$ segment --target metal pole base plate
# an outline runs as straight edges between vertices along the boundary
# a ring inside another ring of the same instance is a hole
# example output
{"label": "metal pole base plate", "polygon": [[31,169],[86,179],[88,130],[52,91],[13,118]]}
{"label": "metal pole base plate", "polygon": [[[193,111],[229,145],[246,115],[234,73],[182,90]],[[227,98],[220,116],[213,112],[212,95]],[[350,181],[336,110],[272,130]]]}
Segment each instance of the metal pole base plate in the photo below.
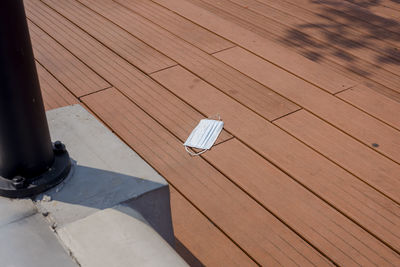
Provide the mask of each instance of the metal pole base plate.
{"label": "metal pole base plate", "polygon": [[71,162],[68,153],[65,148],[65,145],[58,141],[53,144],[54,156],[54,161],[51,167],[44,173],[36,177],[30,178],[29,179],[19,176],[17,176],[12,179],[7,179],[0,176],[0,196],[11,198],[21,198],[34,196],[51,188],[63,181],[68,175],[71,168]]}

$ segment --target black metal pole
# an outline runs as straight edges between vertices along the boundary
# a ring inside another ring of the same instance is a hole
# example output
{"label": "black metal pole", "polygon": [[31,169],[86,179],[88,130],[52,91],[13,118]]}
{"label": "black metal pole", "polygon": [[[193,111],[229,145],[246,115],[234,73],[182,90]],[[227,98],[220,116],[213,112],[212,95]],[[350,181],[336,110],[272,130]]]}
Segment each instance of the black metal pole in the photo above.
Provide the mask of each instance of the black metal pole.
{"label": "black metal pole", "polygon": [[52,164],[54,157],[40,89],[34,61],[32,49],[22,0],[2,0],[0,11],[0,84],[1,88],[0,97],[0,175],[7,178],[18,175],[29,176],[34,176],[48,169]]}
{"label": "black metal pole", "polygon": [[[44,174],[54,165],[55,155],[51,141],[42,98],[26,19],[22,0],[1,0],[0,5],[0,176],[5,179],[12,180],[17,181],[23,179],[24,185],[20,184],[16,187],[29,187],[29,182]],[[11,185],[0,184],[0,195],[8,195],[1,190],[5,190]]]}

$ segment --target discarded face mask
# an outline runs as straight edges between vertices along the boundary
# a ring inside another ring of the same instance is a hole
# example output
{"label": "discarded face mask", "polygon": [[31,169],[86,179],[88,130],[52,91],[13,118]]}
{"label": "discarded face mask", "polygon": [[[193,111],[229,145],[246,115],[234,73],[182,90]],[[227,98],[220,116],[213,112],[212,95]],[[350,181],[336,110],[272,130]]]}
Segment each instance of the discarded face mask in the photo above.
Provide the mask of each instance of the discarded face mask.
{"label": "discarded face mask", "polygon": [[[223,128],[224,123],[220,120],[206,119],[202,119],[199,123],[191,133],[184,144],[186,151],[193,156],[202,154],[203,153],[211,148],[217,139]],[[202,151],[195,153],[191,152],[188,147],[196,148],[198,149],[202,149]]]}

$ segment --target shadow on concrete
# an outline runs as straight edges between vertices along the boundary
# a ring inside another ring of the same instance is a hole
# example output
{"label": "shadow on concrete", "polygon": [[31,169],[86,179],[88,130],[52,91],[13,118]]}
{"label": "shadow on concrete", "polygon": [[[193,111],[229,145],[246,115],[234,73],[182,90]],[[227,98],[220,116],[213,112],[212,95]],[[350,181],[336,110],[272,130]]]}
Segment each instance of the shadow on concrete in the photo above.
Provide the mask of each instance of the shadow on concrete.
{"label": "shadow on concrete", "polygon": [[[278,40],[286,45],[297,48],[303,55],[312,60],[318,62],[322,61],[329,57],[335,57],[346,63],[345,67],[349,70],[365,76],[370,75],[369,68],[360,62],[360,58],[353,55],[351,50],[356,50],[362,48],[376,48],[374,42],[378,40],[385,42],[384,47],[380,48],[381,53],[373,59],[373,63],[379,68],[386,64],[396,65],[400,65],[400,45],[397,46],[392,44],[400,41],[400,20],[380,16],[370,9],[381,4],[381,0],[351,0],[347,1],[331,0],[309,0],[309,4],[318,5],[319,12],[316,14],[322,19],[317,23],[305,23],[296,25],[295,28],[288,30],[285,37]],[[354,36],[349,30],[350,27],[361,34]],[[322,36],[322,39],[317,40],[312,36]],[[399,3],[400,10],[400,0],[396,0],[392,3]]]}
{"label": "shadow on concrete", "polygon": [[110,208],[119,203],[126,201],[130,199],[139,197],[143,194],[158,188],[165,186],[165,184],[160,183],[149,180],[120,173],[79,165],[78,166],[75,161],[73,169],[73,174],[64,182],[58,186],[46,192],[45,195],[50,195],[52,200],[78,205],[81,205],[97,209],[103,209]]}
{"label": "shadow on concrete", "polygon": [[73,166],[73,173],[60,185],[52,189],[37,197],[39,209],[47,211],[59,227],[86,217],[100,210],[111,208],[117,205],[121,204],[138,211],[153,228],[170,244],[174,247],[174,240],[170,207],[169,188],[167,184],[153,181],[148,177],[141,178],[110,171],[75,164]]}

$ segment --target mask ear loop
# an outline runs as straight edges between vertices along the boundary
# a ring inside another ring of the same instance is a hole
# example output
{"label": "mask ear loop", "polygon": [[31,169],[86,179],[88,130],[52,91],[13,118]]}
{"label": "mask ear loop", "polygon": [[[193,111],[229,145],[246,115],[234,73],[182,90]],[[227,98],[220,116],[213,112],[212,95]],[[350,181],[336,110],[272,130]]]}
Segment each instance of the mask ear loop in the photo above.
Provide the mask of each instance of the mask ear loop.
{"label": "mask ear loop", "polygon": [[216,117],[217,117],[220,122],[221,120],[221,118],[219,114],[218,113],[210,117],[208,117],[208,119],[212,119]]}
{"label": "mask ear loop", "polygon": [[187,146],[185,146],[185,150],[192,156],[197,156],[207,151],[207,149],[205,149],[197,153],[195,153],[189,150]]}

